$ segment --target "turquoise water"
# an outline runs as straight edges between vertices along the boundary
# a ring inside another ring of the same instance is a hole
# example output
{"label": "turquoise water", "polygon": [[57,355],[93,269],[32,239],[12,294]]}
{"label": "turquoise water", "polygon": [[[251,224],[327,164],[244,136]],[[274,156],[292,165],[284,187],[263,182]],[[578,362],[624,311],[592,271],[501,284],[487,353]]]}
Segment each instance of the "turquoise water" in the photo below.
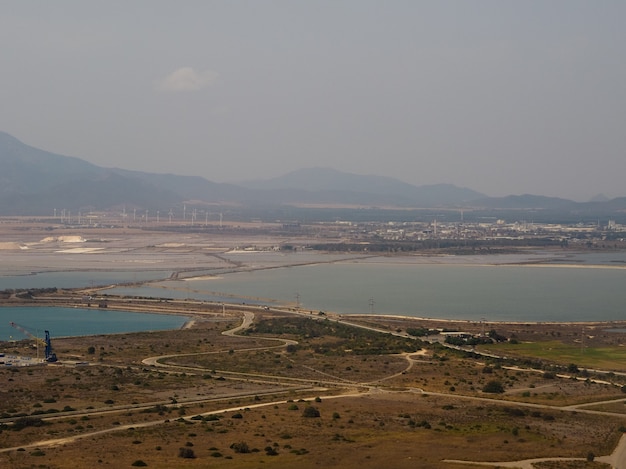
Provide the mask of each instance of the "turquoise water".
{"label": "turquoise water", "polygon": [[49,330],[52,337],[91,335],[156,330],[168,330],[180,328],[188,318],[182,316],[144,313],[135,313],[94,309],[65,308],[55,307],[1,307],[0,312],[0,341],[6,341],[12,339],[18,340],[26,338],[20,331],[10,326],[11,321],[19,324],[38,337],[43,337],[45,330]]}
{"label": "turquoise water", "polygon": [[313,265],[228,274],[218,278],[189,281],[168,281],[158,284],[167,288],[112,289],[110,293],[136,294],[159,297],[193,298],[216,301],[267,303],[273,302],[295,304],[299,300],[301,308],[349,314],[364,313],[389,314],[448,319],[519,321],[543,322],[548,321],[605,321],[626,319],[626,269],[596,266],[588,268],[551,266],[423,264],[387,263],[376,261]]}

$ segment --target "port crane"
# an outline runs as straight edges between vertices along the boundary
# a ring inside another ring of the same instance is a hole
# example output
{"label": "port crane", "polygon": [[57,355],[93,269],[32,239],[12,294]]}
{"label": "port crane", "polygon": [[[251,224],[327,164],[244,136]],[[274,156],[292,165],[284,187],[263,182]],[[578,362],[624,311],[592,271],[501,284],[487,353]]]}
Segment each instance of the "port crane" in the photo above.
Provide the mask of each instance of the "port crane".
{"label": "port crane", "polygon": [[25,327],[13,322],[8,323],[13,327],[21,332],[28,337],[31,338],[44,345],[44,356],[46,362],[56,362],[57,360],[56,354],[53,352],[51,342],[49,330],[45,330],[45,338],[41,339],[31,332]]}

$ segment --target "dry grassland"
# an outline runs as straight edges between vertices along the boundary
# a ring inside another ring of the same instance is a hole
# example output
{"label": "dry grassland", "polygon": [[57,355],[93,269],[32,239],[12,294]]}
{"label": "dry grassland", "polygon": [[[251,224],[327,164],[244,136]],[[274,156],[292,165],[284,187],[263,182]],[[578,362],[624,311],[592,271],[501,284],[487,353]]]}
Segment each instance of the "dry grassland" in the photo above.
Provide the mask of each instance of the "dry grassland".
{"label": "dry grassland", "polygon": [[[473,461],[509,461],[538,457],[585,457],[612,453],[625,421],[619,414],[625,399],[619,386],[584,380],[547,378],[540,373],[511,368],[505,363],[420,342],[341,326],[324,318],[306,318],[258,311],[254,326],[246,336],[234,337],[221,334],[239,323],[240,314],[231,310],[228,317],[198,315],[192,328],[175,331],[57,339],[54,350],[66,364],[0,369],[0,412],[4,421],[0,435],[0,448],[13,448],[0,453],[1,468],[48,467],[55,468],[130,467],[143,463],[153,468],[192,467],[255,468],[259,467],[334,468],[477,468],[482,466],[449,463],[446,459]],[[601,409],[617,414],[595,414],[565,406],[600,400],[616,400]],[[506,393],[494,395],[481,390],[492,379],[502,383]],[[415,324],[381,319],[376,325],[380,328],[402,329]],[[557,467],[607,467],[596,463],[580,461]],[[13,344],[10,353],[30,354],[27,344]],[[141,363],[145,358],[163,356],[157,366]],[[309,406],[319,411],[319,416],[306,416]],[[72,363],[89,360],[90,366],[76,366]],[[367,344],[377,352],[368,354]]]}

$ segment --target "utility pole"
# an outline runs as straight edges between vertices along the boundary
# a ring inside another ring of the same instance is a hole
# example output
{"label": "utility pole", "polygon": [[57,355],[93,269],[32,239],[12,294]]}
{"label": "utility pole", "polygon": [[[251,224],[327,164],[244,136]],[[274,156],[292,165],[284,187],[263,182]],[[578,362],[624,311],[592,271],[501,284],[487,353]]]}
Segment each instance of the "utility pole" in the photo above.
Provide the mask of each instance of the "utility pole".
{"label": "utility pole", "polygon": [[585,328],[586,327],[582,326],[581,337],[581,354],[585,353],[584,352],[584,344]]}

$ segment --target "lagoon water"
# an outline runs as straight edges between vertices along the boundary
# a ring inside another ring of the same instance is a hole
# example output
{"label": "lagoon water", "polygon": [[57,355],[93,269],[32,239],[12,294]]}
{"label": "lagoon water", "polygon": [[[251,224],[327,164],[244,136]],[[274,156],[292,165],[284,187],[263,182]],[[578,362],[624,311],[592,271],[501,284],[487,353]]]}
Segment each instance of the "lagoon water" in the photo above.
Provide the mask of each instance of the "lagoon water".
{"label": "lagoon water", "polygon": [[135,294],[147,296],[179,298],[190,297],[212,301],[244,302],[270,304],[299,304],[303,309],[331,311],[345,314],[366,313],[387,314],[447,319],[548,322],[625,320],[626,316],[626,269],[607,258],[598,263],[578,258],[575,265],[531,265],[431,263],[398,262],[395,258],[373,258],[358,261],[288,267],[233,273],[219,277],[180,281],[159,282],[159,288],[147,287],[135,289],[118,288],[108,291],[115,294]]}
{"label": "lagoon water", "polygon": [[45,330],[49,330],[52,337],[90,335],[157,330],[167,330],[180,328],[188,318],[182,316],[158,314],[122,312],[106,310],[51,307],[1,307],[0,312],[0,341],[19,340],[27,338],[19,331],[8,324],[14,322],[24,327],[38,337],[43,337]]}
{"label": "lagoon water", "polygon": [[[111,294],[172,298],[190,298],[217,302],[270,304],[295,306],[297,301],[304,310],[331,311],[344,314],[367,313],[400,315],[446,319],[543,322],[550,321],[606,321],[626,319],[626,252],[573,253],[568,251],[538,252],[524,254],[425,257],[414,256],[394,257],[333,256],[306,252],[294,254],[241,252],[223,255],[249,271],[231,272],[221,269],[207,269],[204,276],[175,281],[166,280],[141,287],[120,286],[106,291]],[[168,271],[103,272],[49,272],[28,276],[0,277],[0,288],[69,287],[116,284],[170,277]],[[148,324],[133,331],[154,328]],[[101,332],[79,331],[80,334]]]}

